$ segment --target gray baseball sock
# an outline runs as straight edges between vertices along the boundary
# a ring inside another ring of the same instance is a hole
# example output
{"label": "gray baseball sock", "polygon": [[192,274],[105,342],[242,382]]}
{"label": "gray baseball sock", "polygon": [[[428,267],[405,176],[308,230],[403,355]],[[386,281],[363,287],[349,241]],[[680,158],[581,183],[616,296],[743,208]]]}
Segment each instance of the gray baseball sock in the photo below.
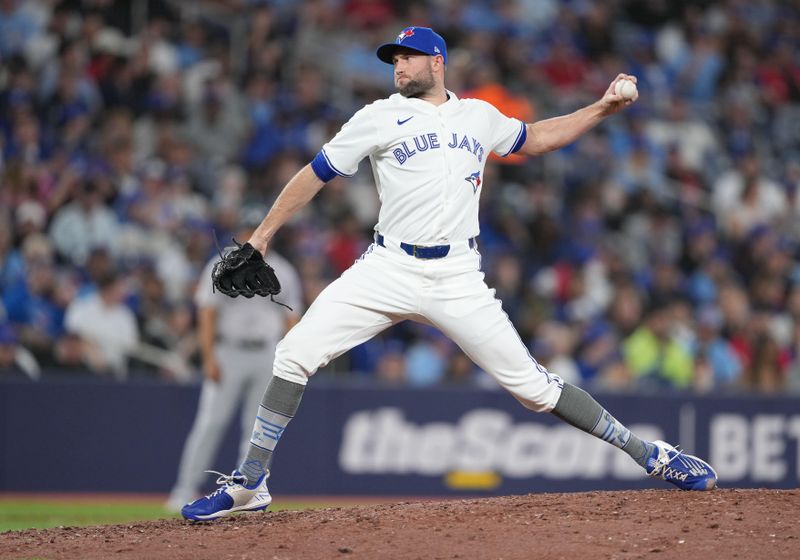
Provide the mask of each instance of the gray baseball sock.
{"label": "gray baseball sock", "polygon": [[259,407],[251,437],[249,449],[246,456],[238,470],[246,479],[246,484],[251,485],[257,482],[270,465],[275,447],[282,434],[289,422],[294,416],[299,406],[305,386],[273,376],[268,385]]}
{"label": "gray baseball sock", "polygon": [[551,412],[556,416],[573,426],[604,440],[621,449],[631,456],[638,464],[644,467],[654,448],[654,445],[639,438],[618,421],[585,391],[575,386],[565,383],[562,393],[555,407]]}

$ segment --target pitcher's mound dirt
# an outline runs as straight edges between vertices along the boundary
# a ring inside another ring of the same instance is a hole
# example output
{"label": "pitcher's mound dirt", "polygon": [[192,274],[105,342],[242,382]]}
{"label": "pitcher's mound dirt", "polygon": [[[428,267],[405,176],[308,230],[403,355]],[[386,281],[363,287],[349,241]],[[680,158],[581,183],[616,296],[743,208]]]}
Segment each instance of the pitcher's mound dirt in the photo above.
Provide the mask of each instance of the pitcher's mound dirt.
{"label": "pitcher's mound dirt", "polygon": [[0,534],[0,558],[95,559],[262,559],[273,560],[306,559],[320,560],[391,559],[516,559],[637,558],[800,559],[800,490],[719,490],[703,494],[670,490],[641,491],[544,494],[468,500],[416,502],[292,512],[246,514],[207,523],[166,520],[127,525],[31,530]]}

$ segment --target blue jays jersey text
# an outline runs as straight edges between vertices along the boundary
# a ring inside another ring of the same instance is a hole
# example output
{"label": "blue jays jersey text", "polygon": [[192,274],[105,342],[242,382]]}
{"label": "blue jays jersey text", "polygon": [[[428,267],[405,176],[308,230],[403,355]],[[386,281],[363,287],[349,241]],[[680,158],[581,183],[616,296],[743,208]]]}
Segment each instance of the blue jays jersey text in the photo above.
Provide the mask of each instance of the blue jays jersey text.
{"label": "blue jays jersey text", "polygon": [[[393,149],[392,152],[397,161],[402,165],[410,158],[419,153],[424,152],[430,149],[439,149],[441,146],[438,133],[433,132],[416,136],[411,140],[406,140],[400,143],[399,147]],[[483,146],[473,137],[469,137],[465,134],[452,133],[446,146],[453,149],[465,150],[476,156],[478,162],[482,162],[485,151]]]}

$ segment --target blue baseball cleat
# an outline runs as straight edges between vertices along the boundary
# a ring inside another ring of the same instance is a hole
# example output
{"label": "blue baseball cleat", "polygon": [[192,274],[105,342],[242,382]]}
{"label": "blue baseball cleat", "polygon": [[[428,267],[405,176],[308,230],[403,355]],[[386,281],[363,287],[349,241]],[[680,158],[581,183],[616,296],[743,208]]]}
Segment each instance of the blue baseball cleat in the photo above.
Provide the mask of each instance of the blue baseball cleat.
{"label": "blue baseball cleat", "polygon": [[213,520],[236,512],[263,511],[271,504],[272,499],[266,484],[269,472],[264,473],[258,481],[249,487],[245,485],[245,477],[235,470],[229,476],[213,471],[205,471],[220,475],[216,483],[222,486],[211,494],[186,505],[181,510],[181,514],[185,519],[197,521]]}
{"label": "blue baseball cleat", "polygon": [[646,472],[649,476],[660,478],[673,484],[683,490],[706,491],[716,488],[718,476],[710,464],[692,455],[687,454],[675,447],[663,441],[657,440],[652,442],[656,448],[647,462]]}

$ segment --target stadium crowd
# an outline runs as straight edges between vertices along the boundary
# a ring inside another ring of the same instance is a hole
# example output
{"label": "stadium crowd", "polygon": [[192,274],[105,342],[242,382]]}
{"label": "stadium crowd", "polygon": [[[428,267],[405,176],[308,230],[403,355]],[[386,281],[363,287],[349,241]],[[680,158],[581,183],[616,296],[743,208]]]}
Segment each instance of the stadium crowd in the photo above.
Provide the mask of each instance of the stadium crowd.
{"label": "stadium crowd", "polygon": [[[449,44],[448,87],[463,97],[486,98],[507,114],[530,121],[568,112],[599,97],[619,71],[637,75],[640,101],[564,150],[532,160],[496,159],[485,170],[480,239],[484,272],[535,358],[569,381],[595,389],[783,392],[800,389],[800,55],[800,7],[778,1],[536,0],[371,0],[245,1],[0,0],[0,374],[93,371],[101,375],[147,375],[192,380],[198,354],[192,296],[199,272],[216,251],[213,232],[226,243],[244,212],[265,212],[283,185],[359,107],[392,91],[391,70],[374,56],[374,48],[409,23],[433,26]],[[307,304],[371,244],[378,202],[367,163],[352,180],[336,179],[281,233],[276,245],[300,270]],[[442,383],[492,385],[440,332],[405,322],[326,367],[332,378],[422,386]]]}

